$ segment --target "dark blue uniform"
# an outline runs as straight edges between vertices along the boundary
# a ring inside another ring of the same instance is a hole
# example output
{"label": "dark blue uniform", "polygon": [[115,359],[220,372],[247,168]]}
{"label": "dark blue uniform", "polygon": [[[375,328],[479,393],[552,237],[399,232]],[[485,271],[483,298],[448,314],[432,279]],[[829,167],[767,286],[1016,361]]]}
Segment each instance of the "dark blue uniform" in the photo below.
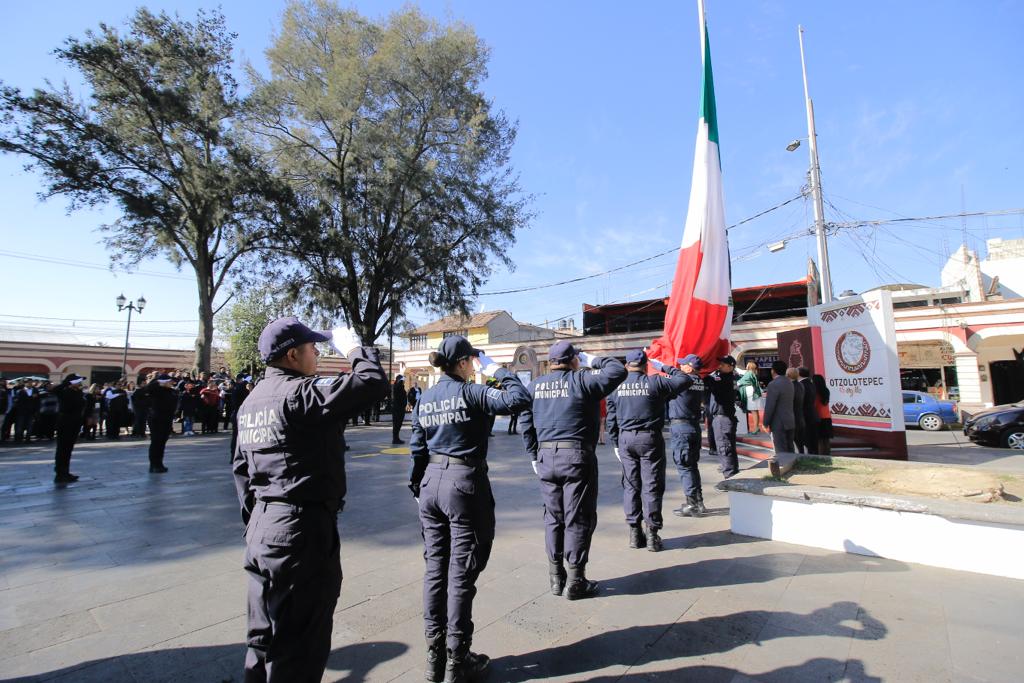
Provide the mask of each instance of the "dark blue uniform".
{"label": "dark blue uniform", "polygon": [[233,473],[246,527],[245,569],[249,578],[246,681],[320,681],[329,655],[334,611],[342,580],[337,519],[346,491],[342,420],[370,402],[382,399],[387,390],[387,380],[375,350],[366,347],[349,353],[352,373],[338,377],[316,377],[281,368],[268,366],[265,377],[237,410],[237,441],[233,457]]}
{"label": "dark blue uniform", "polygon": [[143,389],[143,395],[149,406],[150,442],[149,452],[150,472],[157,472],[166,471],[163,463],[165,447],[172,430],[173,420],[178,404],[178,392],[169,385],[162,385],[156,380],[152,380]]}
{"label": "dark blue uniform", "polygon": [[523,409],[529,402],[529,395],[520,380],[508,370],[500,369],[494,375],[502,383],[504,390],[464,382],[461,378],[443,373],[437,384],[422,393],[413,411],[410,447],[413,462],[409,485],[419,499],[419,514],[424,542],[425,573],[423,590],[425,633],[429,645],[445,639],[449,652],[468,652],[473,634],[472,607],[476,580],[488,562],[495,531],[494,502],[488,478],[486,457],[492,416],[509,414]]}
{"label": "dark blue uniform", "polygon": [[697,378],[687,389],[669,402],[669,413],[673,460],[683,485],[685,497],[702,500],[701,478],[698,466],[702,444],[701,418],[704,399],[705,387],[703,379]]}
{"label": "dark blue uniform", "polygon": [[85,404],[85,397],[80,389],[72,388],[70,384],[64,381],[53,390],[59,401],[58,417],[56,427],[56,442],[55,467],[56,479],[61,481],[65,480],[72,481],[76,479],[70,472],[70,462],[74,446],[82,427]]}
{"label": "dark blue uniform", "polygon": [[563,559],[581,573],[589,558],[591,539],[597,523],[598,469],[595,448],[599,432],[600,402],[621,384],[627,373],[621,362],[611,356],[593,359],[593,369],[557,370],[537,378],[530,384],[531,408],[521,413],[520,421],[527,450],[537,463],[544,503],[547,554],[553,569],[562,566]]}
{"label": "dark blue uniform", "polygon": [[638,525],[642,516],[650,529],[657,530],[663,527],[662,500],[664,495],[666,462],[663,432],[666,400],[673,399],[694,383],[692,378],[675,369],[667,368],[669,376],[647,375],[641,371],[630,371],[626,379],[608,398],[607,429],[613,445],[618,448],[622,466],[623,502],[626,521],[631,526]]}
{"label": "dark blue uniform", "polygon": [[709,452],[717,455],[719,462],[719,470],[725,478],[730,478],[739,472],[738,460],[736,450],[736,403],[738,396],[735,383],[737,378],[734,372],[724,373],[717,369],[705,378],[705,394],[709,427],[708,432]]}

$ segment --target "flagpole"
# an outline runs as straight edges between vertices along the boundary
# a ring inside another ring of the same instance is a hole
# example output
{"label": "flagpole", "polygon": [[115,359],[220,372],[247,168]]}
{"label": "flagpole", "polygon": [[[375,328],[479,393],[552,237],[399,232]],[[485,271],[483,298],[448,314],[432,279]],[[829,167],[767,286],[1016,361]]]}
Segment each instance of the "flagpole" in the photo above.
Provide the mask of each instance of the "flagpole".
{"label": "flagpole", "polygon": [[817,252],[821,281],[822,303],[828,304],[833,300],[827,241],[824,218],[819,159],[817,148],[815,123],[812,100],[809,93],[803,38],[804,29],[798,24],[798,34],[800,46],[801,61],[807,113],[809,153],[810,157],[810,190],[812,197],[815,219],[815,232],[817,240]]}
{"label": "flagpole", "polygon": [[700,47],[702,63],[703,65],[705,58],[706,34],[706,21],[704,0],[697,0],[698,10],[699,27]]}

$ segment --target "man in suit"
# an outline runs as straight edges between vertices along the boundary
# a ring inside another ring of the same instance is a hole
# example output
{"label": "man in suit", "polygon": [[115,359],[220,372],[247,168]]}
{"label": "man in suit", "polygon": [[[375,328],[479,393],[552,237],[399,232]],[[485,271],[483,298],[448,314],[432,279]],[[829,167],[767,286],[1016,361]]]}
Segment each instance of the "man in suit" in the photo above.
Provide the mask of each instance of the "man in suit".
{"label": "man in suit", "polygon": [[783,452],[794,452],[793,436],[796,423],[794,411],[794,383],[786,377],[787,367],[783,361],[774,361],[771,371],[773,379],[768,385],[766,391],[766,400],[763,418],[764,425],[771,435],[776,453]]}
{"label": "man in suit", "polygon": [[800,378],[798,383],[803,390],[802,412],[804,428],[802,451],[809,454],[816,454],[818,450],[818,424],[819,420],[816,405],[817,390],[811,378],[809,369],[805,367],[800,367],[798,373]]}

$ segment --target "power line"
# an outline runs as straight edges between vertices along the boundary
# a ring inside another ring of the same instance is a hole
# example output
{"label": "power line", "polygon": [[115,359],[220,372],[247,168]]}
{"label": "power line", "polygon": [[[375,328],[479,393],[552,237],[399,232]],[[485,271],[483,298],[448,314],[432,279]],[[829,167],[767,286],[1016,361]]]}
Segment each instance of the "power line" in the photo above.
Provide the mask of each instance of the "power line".
{"label": "power line", "polygon": [[[679,251],[679,248],[672,248],[648,257],[630,263],[597,273],[552,283],[527,287],[488,292],[479,292],[476,296],[489,296],[519,293],[561,286],[604,276]],[[781,208],[803,197],[803,195],[798,195],[781,203],[753,215],[727,227],[727,231]]]}
{"label": "power line", "polygon": [[135,274],[153,277],[186,281],[195,281],[190,277],[153,271],[139,270],[130,271],[126,269],[115,269],[100,264],[42,255],[4,250],[0,250],[0,256],[10,258],[40,262],[51,264],[60,265],[125,274]]}

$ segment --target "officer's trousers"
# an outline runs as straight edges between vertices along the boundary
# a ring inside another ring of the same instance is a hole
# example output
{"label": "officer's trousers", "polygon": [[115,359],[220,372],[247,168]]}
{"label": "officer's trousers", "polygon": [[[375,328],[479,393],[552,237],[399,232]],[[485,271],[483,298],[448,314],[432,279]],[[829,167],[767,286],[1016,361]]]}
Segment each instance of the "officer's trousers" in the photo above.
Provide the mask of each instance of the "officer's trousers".
{"label": "officer's trousers", "polygon": [[546,549],[549,561],[560,565],[563,560],[576,567],[587,564],[592,537],[597,525],[598,472],[596,456],[592,447],[581,443],[574,446],[560,447],[540,447],[538,453],[538,469],[544,506],[545,534]]}
{"label": "officer's trousers", "polygon": [[662,504],[665,488],[666,456],[664,439],[660,431],[641,431],[621,430],[619,434],[619,451],[622,467],[623,503],[626,522],[631,525],[638,525],[642,517],[650,528],[659,529],[663,527]]}
{"label": "officer's trousers", "polygon": [[163,463],[165,446],[171,432],[171,422],[154,418],[151,423],[150,428],[150,436],[151,440],[149,448],[149,457],[150,467],[162,467]]}
{"label": "officer's trousers", "polygon": [[701,477],[698,465],[701,452],[701,428],[699,420],[672,422],[670,428],[671,432],[673,460],[681,480],[685,497],[702,499],[702,490]]}
{"label": "officer's trousers", "polygon": [[80,430],[80,426],[76,420],[72,423],[68,423],[62,419],[58,421],[56,436],[55,472],[58,476],[70,474],[70,463],[72,452]]}
{"label": "officer's trousers", "polygon": [[710,418],[709,447],[714,449],[719,461],[719,470],[725,478],[730,478],[739,472],[738,459],[736,449],[736,421],[735,417],[720,415],[715,415]]}
{"label": "officer's trousers", "polygon": [[400,431],[404,421],[404,413],[402,408],[393,407],[391,416],[392,420],[392,426],[393,442],[399,441],[400,437]]}
{"label": "officer's trousers", "polygon": [[283,504],[257,502],[247,526],[245,568],[248,578],[248,620],[245,683],[319,682],[322,678],[330,650],[334,611],[342,583],[339,540],[336,523],[336,514],[325,505],[296,506]]}
{"label": "officer's trousers", "polygon": [[447,648],[453,650],[471,643],[473,634],[472,605],[476,590],[475,581],[487,565],[495,533],[494,501],[486,471],[483,467],[469,467],[452,460],[447,463],[430,463],[420,483],[419,515],[424,546],[425,571],[423,588],[425,633],[429,637],[447,633]]}

